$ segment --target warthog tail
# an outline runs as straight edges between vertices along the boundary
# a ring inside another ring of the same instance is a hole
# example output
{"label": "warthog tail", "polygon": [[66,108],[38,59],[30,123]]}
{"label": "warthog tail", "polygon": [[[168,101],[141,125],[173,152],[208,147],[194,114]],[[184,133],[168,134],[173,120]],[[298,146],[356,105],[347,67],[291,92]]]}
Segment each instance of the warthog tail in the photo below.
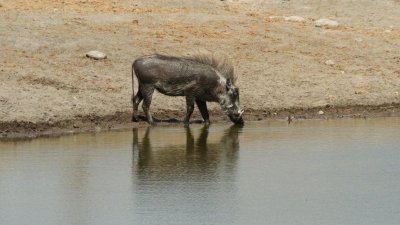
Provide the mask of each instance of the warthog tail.
{"label": "warthog tail", "polygon": [[132,75],[131,73],[132,79],[132,95],[136,94],[134,92],[134,74],[135,74],[134,70],[134,66],[135,62],[133,62],[131,68],[132,72],[131,70]]}

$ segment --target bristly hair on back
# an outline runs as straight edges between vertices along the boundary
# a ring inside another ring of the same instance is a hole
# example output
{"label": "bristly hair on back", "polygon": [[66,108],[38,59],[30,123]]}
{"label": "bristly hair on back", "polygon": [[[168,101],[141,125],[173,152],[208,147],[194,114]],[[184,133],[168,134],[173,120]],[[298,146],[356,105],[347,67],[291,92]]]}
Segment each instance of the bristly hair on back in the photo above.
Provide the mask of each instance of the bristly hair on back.
{"label": "bristly hair on back", "polygon": [[236,77],[234,73],[234,68],[232,64],[228,58],[223,56],[218,56],[206,50],[199,50],[197,51],[192,53],[187,56],[184,56],[184,58],[190,60],[194,61],[211,66],[215,69],[225,77],[231,79],[231,80],[234,84],[236,80]]}

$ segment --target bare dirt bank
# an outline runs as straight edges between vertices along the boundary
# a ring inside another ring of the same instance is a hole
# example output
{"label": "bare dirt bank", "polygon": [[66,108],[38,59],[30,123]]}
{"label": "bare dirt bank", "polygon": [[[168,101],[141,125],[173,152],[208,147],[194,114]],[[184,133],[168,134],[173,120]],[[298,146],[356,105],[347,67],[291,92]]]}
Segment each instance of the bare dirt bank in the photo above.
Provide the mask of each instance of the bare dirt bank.
{"label": "bare dirt bank", "polygon": [[[134,124],[130,122],[130,106],[131,84],[130,65],[136,57],[156,52],[180,55],[203,48],[227,55],[234,63],[238,79],[237,84],[241,89],[241,99],[247,120],[285,118],[289,115],[300,118],[355,116],[398,116],[400,97],[400,13],[400,2],[395,0],[335,1],[311,1],[307,0],[289,1],[250,1],[138,1],[84,0],[44,1],[0,0],[0,137],[38,135],[145,125],[144,123]],[[151,110],[159,119],[182,119],[185,105],[183,98],[172,98],[155,94]],[[97,61],[86,58],[85,53],[96,48],[108,55],[108,59]],[[315,21],[321,18],[327,18],[340,22],[338,27],[315,27]],[[212,121],[226,121],[216,104],[210,104]],[[298,22],[287,18],[299,15],[305,20]],[[324,110],[324,115],[317,115],[320,110]],[[326,63],[330,59],[334,64]]]}
{"label": "bare dirt bank", "polygon": [[[54,122],[41,122],[37,123],[21,121],[0,122],[0,140],[12,140],[22,138],[32,138],[42,136],[54,136],[86,132],[98,132],[117,129],[122,129],[148,126],[143,115],[142,121],[138,123],[134,123],[130,121],[131,117],[131,112],[119,112],[112,115],[103,116],[93,115],[82,115],[70,120],[62,120]],[[307,119],[340,119],[344,118],[361,119],[366,119],[376,117],[400,117],[400,104],[385,104],[377,106],[360,106],[332,107],[328,106],[313,108],[302,108],[282,109],[270,111],[266,110],[256,110],[250,109],[245,116],[245,121],[285,120],[289,123]],[[182,119],[184,115],[182,111],[166,111],[155,113],[155,119],[160,126],[179,125],[183,126]],[[225,122],[230,123],[227,117],[218,111],[212,111],[213,123]],[[200,115],[194,112],[192,123],[202,123]],[[322,110],[323,114],[319,114]]]}

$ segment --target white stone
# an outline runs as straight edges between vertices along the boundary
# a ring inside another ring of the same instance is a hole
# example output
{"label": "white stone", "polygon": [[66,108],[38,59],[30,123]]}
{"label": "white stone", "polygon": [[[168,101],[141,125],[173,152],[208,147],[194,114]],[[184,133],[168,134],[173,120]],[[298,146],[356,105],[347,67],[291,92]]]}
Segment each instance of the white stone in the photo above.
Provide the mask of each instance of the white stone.
{"label": "white stone", "polygon": [[355,41],[360,42],[364,41],[363,40],[362,38],[355,38]]}
{"label": "white stone", "polygon": [[87,53],[86,54],[87,57],[98,60],[100,59],[104,59],[107,58],[106,54],[99,51],[93,50],[95,51],[91,51]]}
{"label": "white stone", "polygon": [[286,17],[280,16],[269,16],[269,19],[274,20],[278,20]]}
{"label": "white stone", "polygon": [[285,17],[286,22],[287,21],[296,22],[302,22],[306,20],[302,17],[298,16],[291,16],[289,17]]}
{"label": "white stone", "polygon": [[315,21],[315,26],[318,27],[335,27],[339,26],[339,23],[336,21],[328,19],[318,19],[320,20]]}
{"label": "white stone", "polygon": [[336,63],[332,60],[328,60],[324,62],[326,63],[324,64],[331,66],[335,64]]}
{"label": "white stone", "polygon": [[101,127],[100,126],[96,126],[94,130],[96,132],[100,132],[101,131]]}
{"label": "white stone", "polygon": [[323,115],[324,113],[325,112],[321,110],[317,113],[320,115]]}

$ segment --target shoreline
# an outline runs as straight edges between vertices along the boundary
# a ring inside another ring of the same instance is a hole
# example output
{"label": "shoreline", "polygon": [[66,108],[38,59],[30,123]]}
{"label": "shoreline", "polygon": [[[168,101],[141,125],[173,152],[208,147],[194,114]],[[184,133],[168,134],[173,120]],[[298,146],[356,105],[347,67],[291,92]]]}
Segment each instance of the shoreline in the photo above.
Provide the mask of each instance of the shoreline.
{"label": "shoreline", "polygon": [[[80,133],[92,133],[131,128],[138,127],[147,127],[148,125],[145,121],[143,115],[141,122],[131,122],[131,112],[118,112],[111,115],[100,116],[94,114],[77,116],[73,119],[68,119],[49,122],[41,122],[35,123],[27,121],[0,121],[0,141],[9,141],[23,139],[28,139],[46,136],[59,136]],[[308,108],[270,109],[247,109],[244,116],[245,121],[271,121],[285,120],[289,122],[298,120],[319,119],[363,118],[386,117],[400,117],[400,103],[392,103],[373,106],[358,105],[348,106],[331,106]],[[163,110],[162,112],[154,111],[154,116],[158,121],[160,126],[168,125],[174,125],[183,126],[182,120],[184,113],[176,110]],[[231,123],[223,113],[217,110],[210,110],[211,123],[220,123],[222,122]],[[192,115],[191,123],[201,123],[201,117],[197,111]]]}

